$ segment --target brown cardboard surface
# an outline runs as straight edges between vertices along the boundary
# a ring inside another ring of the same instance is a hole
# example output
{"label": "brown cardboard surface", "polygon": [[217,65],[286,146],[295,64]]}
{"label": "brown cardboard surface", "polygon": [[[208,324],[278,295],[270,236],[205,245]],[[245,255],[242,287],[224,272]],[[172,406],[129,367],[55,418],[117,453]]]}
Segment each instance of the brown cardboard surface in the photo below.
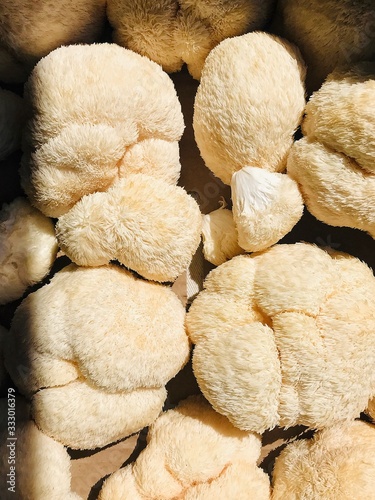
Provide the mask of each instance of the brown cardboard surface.
{"label": "brown cardboard surface", "polygon": [[79,457],[79,453],[72,453],[73,457],[71,461],[72,486],[72,490],[78,494],[84,499],[90,498],[96,498],[103,479],[120,468],[129,458],[136,447],[138,435],[134,435],[120,442],[97,451],[88,453],[84,456]]}

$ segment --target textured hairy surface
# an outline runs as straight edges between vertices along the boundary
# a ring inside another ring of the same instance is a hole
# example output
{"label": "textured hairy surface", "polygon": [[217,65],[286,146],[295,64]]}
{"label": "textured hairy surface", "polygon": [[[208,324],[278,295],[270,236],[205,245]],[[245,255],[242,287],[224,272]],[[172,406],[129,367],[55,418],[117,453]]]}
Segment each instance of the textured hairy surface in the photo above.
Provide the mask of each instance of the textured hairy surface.
{"label": "textured hairy surface", "polygon": [[0,161],[4,159],[12,153],[21,147],[21,134],[23,122],[23,99],[15,93],[4,89],[0,89]]}
{"label": "textured hairy surface", "polygon": [[274,0],[266,0],[259,2],[252,0],[180,0],[163,0],[156,2],[152,0],[107,0],[107,12],[109,20],[114,29],[114,41],[119,44],[148,57],[161,65],[168,72],[179,71],[185,62],[193,78],[199,79],[205,59],[212,48],[225,38],[236,36],[251,30],[260,29],[269,18],[273,9]]}
{"label": "textured hairy surface", "polygon": [[255,466],[260,453],[260,438],[256,435],[238,430],[224,417],[215,412],[202,397],[191,397],[180,403],[178,407],[161,415],[149,429],[147,446],[134,463],[112,474],[105,482],[99,496],[100,500],[121,499],[125,500],[166,499],[200,500],[216,498],[231,500],[253,498],[268,500],[270,493],[269,479],[265,473]]}
{"label": "textured hairy surface", "polygon": [[58,240],[66,253],[78,265],[101,265],[115,259],[147,278],[159,281],[172,281],[185,270],[199,243],[201,224],[201,217],[197,203],[181,188],[176,186],[180,170],[178,142],[184,129],[181,107],[172,80],[158,65],[145,57],[113,44],[100,44],[89,46],[73,46],[57,49],[38,63],[26,84],[26,99],[30,107],[31,115],[25,135],[25,150],[21,170],[22,185],[33,204],[47,215],[61,218],[58,224]]}
{"label": "textured hairy surface", "polygon": [[357,163],[350,158],[327,147],[323,144],[304,137],[295,143],[288,159],[288,174],[298,182],[307,208],[317,219],[334,226],[345,226],[360,229],[368,232],[375,238],[375,175],[367,173],[359,167]]}
{"label": "textured hairy surface", "polygon": [[336,71],[330,74],[325,82],[319,90],[313,94],[305,108],[305,118],[303,124],[303,132],[310,138],[321,142],[333,149],[350,157],[357,162],[359,166],[371,173],[375,173],[375,120],[374,116],[375,106],[375,63],[363,63],[353,67],[351,71],[344,72]]}
{"label": "textured hairy surface", "polygon": [[301,119],[305,103],[303,82],[304,68],[297,49],[284,40],[265,33],[251,33],[222,41],[210,54],[206,61],[195,100],[194,111],[194,131],[196,140],[202,156],[208,168],[224,182],[229,185],[233,173],[246,166],[258,167],[271,171],[282,171],[285,167],[287,152],[292,144],[293,134]]}
{"label": "textured hairy surface", "polygon": [[226,184],[231,184],[232,192],[234,221],[238,232],[238,245],[248,251],[262,250],[277,242],[290,231],[302,215],[303,207],[302,199],[295,182],[279,173],[286,167],[286,158],[293,141],[293,135],[301,120],[305,103],[303,78],[305,69],[297,49],[286,41],[266,33],[256,32],[224,40],[210,54],[205,63],[195,100],[193,122],[195,138],[202,157],[208,168]]}
{"label": "textured hairy surface", "polygon": [[210,213],[202,216],[202,228],[203,250],[205,259],[213,264],[217,266],[237,255],[244,253],[244,251],[238,244],[238,233],[233,218],[232,211],[225,208],[220,208]]}
{"label": "textured hairy surface", "polygon": [[[11,500],[15,498],[22,500],[34,499],[43,500],[78,500],[82,498],[71,491],[70,457],[63,446],[40,431],[31,420],[20,421],[16,415],[20,413],[19,400],[9,399],[10,404],[16,403],[14,409],[16,419],[14,440],[9,438],[6,416],[8,403],[7,399],[1,399],[0,404],[0,410],[2,416],[0,434],[0,462],[1,496],[2,500]],[[15,467],[15,487],[13,492],[9,489],[12,485],[6,481],[12,478],[6,475],[11,471],[10,467]],[[9,464],[9,459],[15,461]],[[12,448],[7,445],[15,444]]]}
{"label": "textured hairy surface", "polygon": [[86,382],[78,380],[64,386],[47,388],[39,391],[33,396],[31,409],[33,418],[40,429],[50,437],[74,449],[92,449],[105,446],[116,441],[139,431],[155,420],[160,413],[167,395],[164,387],[147,389],[142,388],[127,392],[110,393],[98,389]]}
{"label": "textured hairy surface", "polygon": [[36,209],[24,198],[17,198],[9,204],[4,204],[0,213],[0,304],[4,304],[20,298],[25,291],[27,287],[42,280],[50,270],[55,259],[58,249],[54,226],[52,221]]}
{"label": "textured hairy surface", "polygon": [[338,500],[361,500],[374,498],[375,470],[375,426],[359,421],[354,421],[335,426],[317,433],[312,440],[302,440],[288,445],[276,460],[273,475],[273,491],[272,500]]}
{"label": "textured hairy surface", "polygon": [[[38,63],[27,82],[25,95],[32,113],[25,139],[31,149],[36,149],[29,162],[25,156],[23,175],[24,188],[36,205],[43,211],[55,217],[62,215],[84,195],[96,191],[104,191],[121,176],[131,172],[124,156],[132,146],[145,140],[156,139],[167,142],[167,152],[180,138],[184,128],[180,105],[172,82],[159,66],[146,58],[113,44],[98,44],[63,47],[54,51]],[[153,166],[149,165],[149,171],[143,172],[153,175]],[[178,154],[176,160],[179,168]]]}
{"label": "textured hairy surface", "polygon": [[158,281],[174,281],[181,272],[187,268],[194,253],[200,242],[201,214],[195,200],[180,187],[168,185],[163,181],[144,174],[135,174],[128,176],[117,183],[105,193],[97,193],[83,198],[66,214],[60,218],[56,228],[60,246],[76,264],[94,266],[108,264],[110,260],[115,259],[148,279]]}
{"label": "textured hairy surface", "polygon": [[370,400],[368,406],[366,410],[366,412],[371,418],[375,423],[375,398],[374,398]]}
{"label": "textured hairy surface", "polygon": [[279,0],[277,6],[275,28],[280,35],[295,43],[300,49],[307,65],[307,85],[310,90],[317,90],[323,82],[327,75],[338,65],[350,65],[358,61],[369,60],[373,59],[375,55],[375,6],[373,0],[363,0],[359,1],[347,0],[302,0],[297,2],[293,0]]}
{"label": "textured hairy surface", "polygon": [[364,230],[375,236],[375,121],[374,117],[375,107],[375,65],[366,63],[354,67],[348,72],[336,71],[330,75],[319,91],[315,92],[306,106],[306,115],[303,125],[303,131],[306,137],[296,142],[292,148],[288,160],[288,173],[299,185],[307,207],[314,216],[325,223],[336,226],[347,226]]}
{"label": "textured hairy surface", "polygon": [[375,381],[372,369],[375,357],[375,311],[373,299],[375,291],[375,279],[370,269],[354,257],[344,254],[331,255],[312,245],[299,243],[294,245],[278,245],[263,253],[236,257],[211,272],[205,282],[205,288],[194,301],[187,316],[188,331],[195,346],[193,357],[194,372],[203,393],[217,411],[228,417],[233,424],[242,429],[260,432],[277,425],[288,427],[298,424],[320,428],[357,417],[366,408],[369,398],[375,394]]}
{"label": "textured hairy surface", "polygon": [[[182,304],[170,288],[137,279],[127,271],[116,266],[107,266],[96,268],[80,268],[72,264],[57,273],[48,284],[28,296],[17,309],[5,345],[6,366],[20,391],[30,397],[39,390],[34,397],[35,417],[41,428],[68,446],[90,448],[104,445],[138,430],[154,419],[160,411],[165,397],[164,385],[182,368],[189,358],[189,345],[184,326],[185,313]],[[72,415],[68,419],[75,432],[66,431],[67,425],[65,414]],[[86,415],[88,407],[92,409],[90,418]],[[115,409],[111,412],[106,411],[110,405]],[[95,418],[100,412],[101,418]]]}
{"label": "textured hairy surface", "polygon": [[27,73],[38,60],[59,46],[77,43],[88,43],[96,41],[101,33],[105,17],[105,0],[59,0],[58,2],[50,0],[2,0],[0,6],[0,61],[5,61],[6,65],[0,64],[0,79],[7,82],[20,82],[26,79]]}

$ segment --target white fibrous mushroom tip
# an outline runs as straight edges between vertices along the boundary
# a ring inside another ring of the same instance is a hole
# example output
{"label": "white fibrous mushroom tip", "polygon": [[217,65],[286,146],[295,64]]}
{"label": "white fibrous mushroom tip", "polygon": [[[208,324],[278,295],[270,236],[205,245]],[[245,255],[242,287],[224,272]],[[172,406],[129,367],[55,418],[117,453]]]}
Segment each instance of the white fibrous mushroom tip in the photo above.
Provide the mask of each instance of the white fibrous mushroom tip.
{"label": "white fibrous mushroom tip", "polygon": [[234,215],[240,215],[253,214],[266,210],[273,202],[279,191],[282,181],[282,177],[258,167],[252,167],[246,166],[233,174],[231,184]]}

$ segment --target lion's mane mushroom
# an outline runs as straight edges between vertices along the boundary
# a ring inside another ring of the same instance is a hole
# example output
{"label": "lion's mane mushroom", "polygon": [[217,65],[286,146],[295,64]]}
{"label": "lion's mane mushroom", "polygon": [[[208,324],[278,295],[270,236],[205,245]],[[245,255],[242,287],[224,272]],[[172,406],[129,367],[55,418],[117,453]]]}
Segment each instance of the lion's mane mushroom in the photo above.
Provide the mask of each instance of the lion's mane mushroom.
{"label": "lion's mane mushroom", "polygon": [[313,94],[306,106],[306,114],[302,127],[305,137],[295,142],[291,149],[287,164],[288,174],[299,184],[307,209],[318,219],[332,226],[346,226],[363,230],[375,238],[375,83],[375,63],[362,63],[348,70],[337,70],[330,74],[320,89]]}
{"label": "lion's mane mushroom", "polygon": [[148,57],[161,65],[165,71],[172,72],[179,71],[185,62],[190,73],[194,78],[199,79],[205,59],[211,50],[224,39],[262,28],[270,18],[274,4],[274,0],[264,0],[260,2],[253,0],[238,0],[234,2],[230,0],[163,0],[156,2],[152,0],[107,0],[107,11],[109,20],[114,29],[114,41],[119,44]]}
{"label": "lion's mane mushroom", "polygon": [[313,439],[297,441],[288,445],[277,458],[273,472],[273,489],[272,500],[295,500],[299,499],[314,500],[353,500],[370,499],[374,496],[375,473],[375,426],[359,421],[353,421],[334,426],[323,430],[316,434]]}
{"label": "lion's mane mushroom", "polygon": [[0,212],[0,304],[5,304],[21,297],[28,287],[41,281],[49,272],[55,260],[58,248],[53,221],[31,205],[25,198],[17,198],[8,204],[4,204]]}
{"label": "lion's mane mushroom", "polygon": [[58,217],[57,236],[62,250],[78,265],[93,266],[104,265],[115,259],[148,279],[159,281],[172,281],[186,269],[199,243],[201,226],[201,215],[196,201],[176,184],[180,170],[178,141],[184,129],[183,116],[173,83],[169,77],[157,64],[138,54],[113,44],[62,47],[54,51],[38,63],[27,82],[25,93],[31,115],[25,135],[25,150],[21,172],[22,184],[33,205],[49,216]]}
{"label": "lion's mane mushroom", "polygon": [[40,59],[59,46],[80,43],[90,43],[98,40],[104,26],[106,0],[60,0],[56,2],[50,2],[43,0],[2,0],[0,4],[0,80],[9,83],[20,83],[26,80],[29,73],[33,67]]}
{"label": "lion's mane mushroom", "polygon": [[239,428],[260,433],[276,426],[290,427],[299,424],[314,428],[321,428],[358,417],[366,409],[369,400],[375,393],[375,379],[373,369],[375,358],[375,277],[367,265],[347,254],[330,254],[312,245],[299,243],[292,245],[277,245],[261,253],[236,257],[213,270],[205,280],[204,289],[196,298],[187,314],[187,324],[190,337],[195,346],[193,353],[193,369],[202,392],[217,411],[224,415]]}
{"label": "lion's mane mushroom", "polygon": [[[1,495],[3,500],[11,500],[15,498],[22,500],[30,499],[47,500],[81,500],[80,496],[71,491],[70,456],[62,444],[57,442],[40,431],[33,421],[28,418],[28,408],[24,400],[11,391],[7,399],[0,399],[0,413],[5,417],[1,419],[0,434],[0,459]],[[5,418],[7,414],[10,418]]]}
{"label": "lion's mane mushroom", "polygon": [[207,57],[195,99],[193,123],[195,136],[201,155],[209,169],[225,183],[232,186],[233,215],[238,234],[238,245],[247,251],[260,251],[276,243],[293,228],[303,213],[303,201],[296,182],[281,172],[286,168],[286,159],[293,141],[293,135],[301,120],[305,104],[303,83],[305,68],[297,49],[286,41],[266,33],[256,32],[224,40]]}
{"label": "lion's mane mushroom", "polygon": [[112,265],[95,268],[80,268],[72,264],[55,274],[49,283],[26,297],[15,312],[9,333],[5,339],[5,364],[13,380],[21,392],[31,398],[31,410],[37,426],[49,436],[72,448],[91,448],[100,447],[136,432],[148,425],[159,415],[166,397],[165,385],[182,368],[189,358],[189,342],[184,328],[185,311],[178,298],[169,287],[135,278],[125,269]]}
{"label": "lion's mane mushroom", "polygon": [[105,482],[99,496],[99,500],[111,500],[118,498],[129,500],[163,499],[208,500],[215,498],[234,500],[245,498],[256,498],[260,500],[269,500],[270,486],[268,476],[255,465],[260,455],[261,443],[258,435],[238,430],[224,417],[216,413],[201,396],[193,396],[181,402],[176,408],[161,415],[149,429],[146,447],[134,463],[112,474]]}

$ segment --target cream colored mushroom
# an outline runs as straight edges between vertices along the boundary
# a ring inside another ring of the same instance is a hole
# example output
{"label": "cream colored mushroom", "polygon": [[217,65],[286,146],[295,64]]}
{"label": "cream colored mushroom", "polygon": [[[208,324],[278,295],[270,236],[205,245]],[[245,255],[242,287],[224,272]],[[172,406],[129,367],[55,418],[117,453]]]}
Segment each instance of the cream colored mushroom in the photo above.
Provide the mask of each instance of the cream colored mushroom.
{"label": "cream colored mushroom", "polygon": [[375,391],[373,368],[375,357],[375,309],[374,305],[375,279],[371,270],[359,260],[346,254],[330,254],[312,245],[299,243],[292,245],[278,245],[258,254],[237,256],[213,270],[205,280],[204,287],[192,304],[187,315],[188,332],[195,347],[193,353],[193,369],[201,390],[216,411],[224,415],[238,428],[259,433],[276,426],[290,427],[299,424],[319,429],[358,417],[366,408]]}
{"label": "cream colored mushroom", "polygon": [[286,168],[286,159],[293,141],[293,135],[301,120],[305,103],[303,82],[305,69],[297,49],[286,41],[266,33],[257,32],[244,35],[225,40],[218,45],[206,59],[195,100],[193,125],[196,140],[202,156],[208,168],[226,184],[232,184],[233,216],[238,233],[238,245],[248,251],[262,250],[274,244],[290,231],[303,214],[303,202],[296,183],[281,173]]}
{"label": "cream colored mushroom", "polygon": [[119,498],[125,500],[162,499],[206,500],[217,498],[231,500],[254,498],[261,500],[268,500],[270,496],[270,488],[268,476],[255,465],[260,453],[260,436],[239,430],[232,426],[226,418],[216,413],[202,397],[191,397],[180,403],[178,407],[161,415],[149,429],[148,444],[133,464],[119,470],[107,478],[99,495],[99,500],[111,500]]}
{"label": "cream colored mushroom", "polygon": [[25,198],[17,198],[9,204],[4,204],[0,213],[0,246],[1,250],[0,265],[0,304],[4,304],[20,298],[29,286],[41,281],[49,272],[55,260],[58,248],[53,221],[31,206]]}
{"label": "cream colored mushroom", "polygon": [[306,107],[306,116],[302,126],[305,136],[294,144],[289,155],[287,166],[288,174],[298,183],[308,210],[318,219],[332,226],[346,226],[366,231],[375,238],[375,123],[374,116],[375,84],[374,80],[375,65],[370,63],[362,63],[347,71],[335,71],[328,76],[326,81],[318,91],[313,94]]}
{"label": "cream colored mushroom", "polygon": [[11,390],[9,398],[0,400],[0,410],[2,415],[12,417],[8,419],[3,418],[0,433],[0,468],[2,499],[6,500],[34,498],[40,500],[81,500],[80,496],[71,491],[70,457],[63,445],[55,441],[40,431],[33,421],[29,420],[27,416],[27,409],[22,398],[16,397]]}
{"label": "cream colored mushroom", "polygon": [[10,331],[4,340],[5,364],[14,382],[20,391],[31,399],[32,413],[39,428],[49,436],[72,448],[92,448],[103,446],[136,432],[148,425],[159,415],[166,397],[165,385],[185,365],[189,357],[189,343],[184,324],[185,312],[181,302],[169,287],[145,281],[134,277],[126,270],[114,265],[95,268],[80,268],[72,264],[55,274],[49,283],[26,297],[18,308],[13,318]]}
{"label": "cream colored mushroom", "polygon": [[185,62],[190,73],[194,78],[199,79],[204,62],[209,52],[223,39],[239,35],[248,31],[262,28],[270,18],[273,8],[273,0],[265,0],[261,3],[253,0],[240,0],[236,2],[229,0],[163,0],[156,3],[152,0],[108,0],[107,7],[108,18],[114,29],[114,41],[119,44],[145,56],[162,65],[163,69],[168,72],[179,71]]}
{"label": "cream colored mushroom", "polygon": [[22,186],[33,204],[48,216],[58,217],[57,237],[66,255],[77,264],[94,266],[106,264],[115,259],[148,279],[159,281],[173,281],[186,269],[199,244],[201,227],[201,215],[196,201],[176,184],[180,170],[178,142],[184,129],[181,107],[172,80],[158,65],[147,58],[114,44],[98,44],[62,47],[52,52],[36,65],[26,85],[26,99],[30,107],[30,117],[24,138],[24,154],[21,171]]}
{"label": "cream colored mushroom", "polygon": [[360,61],[372,60],[375,55],[375,12],[373,0],[363,0],[356,2],[349,0],[326,0],[322,2],[318,0],[301,0],[297,2],[293,0],[278,0],[273,27],[275,31],[297,45],[301,51],[307,65],[307,86],[310,91],[315,91],[321,86],[328,74],[332,72],[336,66],[347,66]]}
{"label": "cream colored mushroom", "polygon": [[316,434],[313,439],[297,441],[288,445],[277,458],[273,472],[273,489],[272,500],[297,500],[302,498],[308,500],[359,500],[372,498],[374,494],[375,474],[375,427],[370,424],[359,421],[353,421],[331,427]]}
{"label": "cream colored mushroom", "polygon": [[232,211],[222,207],[208,214],[202,216],[202,234],[204,258],[208,261],[217,266],[237,255],[245,252],[238,244],[238,233],[233,218]]}

